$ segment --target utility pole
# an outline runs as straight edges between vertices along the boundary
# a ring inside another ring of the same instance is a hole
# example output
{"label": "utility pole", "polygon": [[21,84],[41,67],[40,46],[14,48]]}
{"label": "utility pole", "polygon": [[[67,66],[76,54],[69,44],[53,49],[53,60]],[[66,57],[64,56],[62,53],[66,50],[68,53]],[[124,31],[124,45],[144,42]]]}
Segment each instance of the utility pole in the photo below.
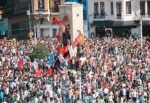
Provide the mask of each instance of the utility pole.
{"label": "utility pole", "polygon": [[142,25],[143,25],[142,22],[142,18],[140,18],[140,30],[141,42],[140,40],[141,44],[141,50],[143,46],[143,39],[142,28],[143,30]]}

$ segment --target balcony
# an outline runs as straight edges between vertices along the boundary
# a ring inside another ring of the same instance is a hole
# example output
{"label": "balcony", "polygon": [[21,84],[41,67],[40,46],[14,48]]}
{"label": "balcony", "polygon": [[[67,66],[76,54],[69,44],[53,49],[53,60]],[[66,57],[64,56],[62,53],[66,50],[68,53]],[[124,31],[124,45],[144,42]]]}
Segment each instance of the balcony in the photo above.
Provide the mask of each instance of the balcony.
{"label": "balcony", "polygon": [[57,7],[52,7],[51,9],[50,7],[51,14],[54,15],[59,15],[59,8]]}
{"label": "balcony", "polygon": [[117,14],[116,17],[117,15],[117,19],[121,19],[122,18],[121,14]]}
{"label": "balcony", "polygon": [[51,10],[51,12],[59,12],[59,8],[56,8],[52,7]]}
{"label": "balcony", "polygon": [[105,16],[107,16],[103,13],[94,13],[94,19],[105,19]]}
{"label": "balcony", "polygon": [[32,11],[32,14],[35,15],[43,14],[44,15],[49,15],[50,13],[50,11],[49,10],[39,9],[40,10],[36,10]]}

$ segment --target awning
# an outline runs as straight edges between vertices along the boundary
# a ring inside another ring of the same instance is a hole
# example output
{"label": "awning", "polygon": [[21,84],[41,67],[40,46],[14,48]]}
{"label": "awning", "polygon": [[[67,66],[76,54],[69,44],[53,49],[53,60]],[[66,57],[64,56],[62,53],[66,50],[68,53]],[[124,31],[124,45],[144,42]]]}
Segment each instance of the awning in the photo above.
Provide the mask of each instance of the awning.
{"label": "awning", "polygon": [[94,22],[90,25],[93,26],[105,26],[109,27],[113,25],[113,21],[110,21],[107,20],[103,21],[92,21]]}
{"label": "awning", "polygon": [[93,26],[99,26],[112,27],[133,27],[139,25],[137,22],[133,21],[112,21],[107,20],[103,21],[92,21],[94,22],[90,25]]}

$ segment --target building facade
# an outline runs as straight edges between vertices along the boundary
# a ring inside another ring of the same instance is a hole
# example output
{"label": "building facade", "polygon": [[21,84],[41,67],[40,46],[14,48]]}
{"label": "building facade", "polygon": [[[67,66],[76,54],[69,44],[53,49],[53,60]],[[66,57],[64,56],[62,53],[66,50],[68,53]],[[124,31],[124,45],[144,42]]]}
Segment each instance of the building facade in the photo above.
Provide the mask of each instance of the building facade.
{"label": "building facade", "polygon": [[88,0],[89,8],[88,8],[90,28],[90,34],[93,35],[102,37],[110,34],[114,36],[120,35],[118,36],[127,36],[135,33],[140,34],[140,19],[142,20],[143,28],[143,34],[144,36],[149,35],[150,29],[150,0]]}
{"label": "building facade", "polygon": [[56,37],[56,36],[59,31],[60,26],[59,25],[55,25],[53,22],[53,18],[58,18],[59,20],[59,4],[60,6],[63,2],[64,4],[64,0],[32,0],[32,15],[35,19],[36,21],[35,30],[33,30],[37,32],[35,33],[36,37],[41,37],[45,36]]}
{"label": "building facade", "polygon": [[0,39],[1,39],[8,36],[8,18],[11,14],[12,16],[13,8],[13,2],[9,0],[1,0],[0,3]]}
{"label": "building facade", "polygon": [[[27,14],[27,9],[28,11],[31,7],[31,0],[13,0],[13,12],[11,16],[8,16],[8,38],[12,38],[23,39],[28,38],[28,34],[31,28],[32,30],[33,30],[35,23],[35,21],[33,17],[32,18],[32,15],[30,19],[29,16]],[[31,27],[29,25],[30,23],[28,22],[31,22]]]}
{"label": "building facade", "polygon": [[83,4],[83,20],[84,20],[83,24],[84,32],[84,36],[88,37],[89,36],[89,32],[88,23],[89,25],[88,19],[89,15],[88,14],[88,0],[65,0],[65,2],[75,2],[81,4]]}

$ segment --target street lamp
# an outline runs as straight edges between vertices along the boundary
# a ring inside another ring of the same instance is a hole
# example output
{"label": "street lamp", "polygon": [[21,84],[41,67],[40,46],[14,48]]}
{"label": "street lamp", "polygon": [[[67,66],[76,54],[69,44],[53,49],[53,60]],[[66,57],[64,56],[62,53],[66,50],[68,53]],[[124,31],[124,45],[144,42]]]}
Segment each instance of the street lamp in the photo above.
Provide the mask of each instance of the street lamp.
{"label": "street lamp", "polygon": [[143,36],[142,32],[143,26],[142,28],[143,23],[142,22],[142,18],[140,18],[140,32],[141,44],[141,50],[143,46]]}
{"label": "street lamp", "polygon": [[[143,45],[142,41],[143,43],[143,35],[142,31],[143,27],[142,26],[143,24],[142,19],[142,15],[139,15],[139,17],[135,11],[135,17],[133,18],[139,18],[140,22],[140,37],[141,41],[140,39],[141,44],[140,42],[141,46],[141,50],[143,46]],[[132,0],[132,2],[135,2],[135,0]],[[136,8],[138,8],[137,5]]]}

